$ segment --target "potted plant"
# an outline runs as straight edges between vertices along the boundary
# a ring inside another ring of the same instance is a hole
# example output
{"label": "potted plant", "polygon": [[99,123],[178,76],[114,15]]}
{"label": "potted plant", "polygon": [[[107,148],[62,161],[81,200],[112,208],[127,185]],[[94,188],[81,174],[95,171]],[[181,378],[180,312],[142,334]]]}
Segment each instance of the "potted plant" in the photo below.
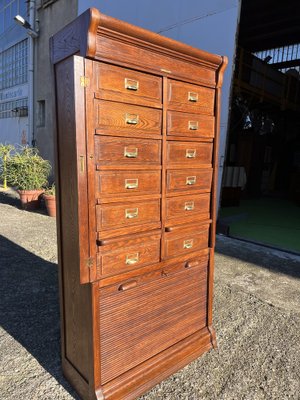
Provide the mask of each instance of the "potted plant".
{"label": "potted plant", "polygon": [[6,174],[7,182],[12,186],[17,187],[23,209],[30,210],[38,208],[40,203],[40,196],[44,191],[43,187],[45,187],[48,183],[47,179],[51,170],[51,165],[49,161],[44,159],[38,154],[38,150],[35,148],[27,147],[23,147],[20,152],[17,152],[8,158],[6,164]]}
{"label": "potted plant", "polygon": [[53,182],[52,186],[45,190],[44,194],[43,195],[45,202],[46,208],[49,216],[52,217],[56,217],[56,206],[55,189],[55,185]]}
{"label": "potted plant", "polygon": [[1,177],[3,180],[3,190],[7,190],[7,161],[12,151],[15,150],[14,146],[10,144],[4,144],[0,143],[0,149],[1,169]]}

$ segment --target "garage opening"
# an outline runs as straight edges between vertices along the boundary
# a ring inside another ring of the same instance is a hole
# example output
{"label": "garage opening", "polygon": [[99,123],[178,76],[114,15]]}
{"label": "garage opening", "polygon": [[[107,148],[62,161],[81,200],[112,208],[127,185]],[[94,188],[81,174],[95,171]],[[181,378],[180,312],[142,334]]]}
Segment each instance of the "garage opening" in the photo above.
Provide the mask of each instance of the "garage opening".
{"label": "garage opening", "polygon": [[300,254],[300,6],[298,1],[280,2],[272,1],[242,0],[241,14],[231,104],[231,109],[221,196],[221,206],[219,216],[219,229],[231,236],[294,252]]}

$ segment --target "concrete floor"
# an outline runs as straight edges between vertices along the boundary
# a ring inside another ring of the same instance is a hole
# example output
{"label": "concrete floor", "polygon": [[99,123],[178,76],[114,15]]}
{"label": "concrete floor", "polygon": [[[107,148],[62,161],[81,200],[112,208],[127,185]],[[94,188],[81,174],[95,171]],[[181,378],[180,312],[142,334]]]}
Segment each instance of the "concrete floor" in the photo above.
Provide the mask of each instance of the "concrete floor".
{"label": "concrete floor", "polygon": [[[218,236],[215,271],[214,325],[216,329],[219,349],[206,354],[154,388],[142,397],[143,400],[170,399],[200,400],[213,399],[247,400],[300,399],[300,257]],[[0,310],[1,329],[0,334],[0,382],[1,398],[6,400],[25,399],[69,400],[79,398],[64,378],[60,369],[59,316],[57,278],[55,221],[41,213],[30,213],[18,209],[15,198],[0,193],[0,293],[1,297]]]}

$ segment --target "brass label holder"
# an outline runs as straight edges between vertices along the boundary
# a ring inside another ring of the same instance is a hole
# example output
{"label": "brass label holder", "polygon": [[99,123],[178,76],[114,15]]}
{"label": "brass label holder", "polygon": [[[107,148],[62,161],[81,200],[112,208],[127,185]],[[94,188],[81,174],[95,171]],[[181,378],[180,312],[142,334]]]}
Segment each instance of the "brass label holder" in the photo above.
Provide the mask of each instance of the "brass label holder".
{"label": "brass label holder", "polygon": [[139,122],[139,115],[135,114],[132,114],[126,113],[125,118],[125,123],[131,125],[137,125]]}
{"label": "brass label holder", "polygon": [[126,265],[133,265],[139,262],[139,253],[134,253],[132,254],[128,254],[126,255],[126,259],[125,261]]}
{"label": "brass label holder", "polygon": [[198,93],[194,92],[188,92],[188,101],[193,102],[198,102]]}
{"label": "brass label holder", "polygon": [[193,247],[193,239],[187,239],[189,240],[184,240],[183,244],[183,248],[185,249],[189,249]]}
{"label": "brass label holder", "polygon": [[134,178],[136,179],[125,179],[125,189],[134,189],[138,188],[138,178]]}
{"label": "brass label holder", "polygon": [[198,130],[199,125],[198,122],[199,121],[189,121],[188,124],[188,129],[191,130]]}
{"label": "brass label holder", "polygon": [[129,78],[125,78],[125,82],[124,85],[127,90],[136,91],[138,91],[139,87],[139,81],[138,81],[134,79]]}
{"label": "brass label holder", "polygon": [[194,210],[194,201],[187,201],[189,202],[185,202],[184,209],[186,211],[190,211]]}
{"label": "brass label holder", "polygon": [[194,185],[196,182],[196,176],[188,176],[186,179],[186,185]]}
{"label": "brass label holder", "polygon": [[196,156],[196,149],[187,149],[186,152],[185,157],[189,159],[197,157]]}
{"label": "brass label holder", "polygon": [[138,154],[138,148],[134,148],[126,147],[124,149],[124,156],[128,158],[137,158]]}
{"label": "brass label holder", "polygon": [[130,219],[137,218],[138,216],[138,208],[133,208],[129,209],[125,209],[125,217],[126,219]]}

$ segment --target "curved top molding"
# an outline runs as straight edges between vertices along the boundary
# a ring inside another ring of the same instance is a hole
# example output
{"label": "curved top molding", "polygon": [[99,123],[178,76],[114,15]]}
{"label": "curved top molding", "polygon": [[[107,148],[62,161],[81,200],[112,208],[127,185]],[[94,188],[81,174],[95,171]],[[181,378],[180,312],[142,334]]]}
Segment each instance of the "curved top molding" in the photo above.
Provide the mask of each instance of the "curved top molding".
{"label": "curved top molding", "polygon": [[97,36],[116,35],[123,39],[125,38],[134,40],[140,43],[144,42],[148,44],[150,48],[156,48],[161,52],[181,54],[189,58],[194,62],[205,64],[209,67],[216,69],[222,64],[222,57],[204,51],[165,37],[147,30],[105,15],[101,13],[96,8],[90,8],[56,34],[50,39],[51,53],[51,60],[54,64],[73,54],[79,54],[84,57],[94,58],[97,51]]}

